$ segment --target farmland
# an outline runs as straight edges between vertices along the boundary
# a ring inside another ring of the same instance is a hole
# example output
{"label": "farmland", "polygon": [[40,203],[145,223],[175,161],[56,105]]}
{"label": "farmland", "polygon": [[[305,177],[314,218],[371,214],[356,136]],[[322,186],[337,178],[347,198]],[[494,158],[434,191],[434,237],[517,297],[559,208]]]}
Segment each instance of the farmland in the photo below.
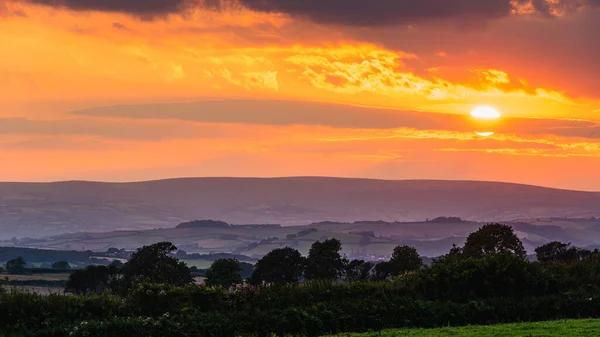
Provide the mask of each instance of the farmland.
{"label": "farmland", "polygon": [[328,337],[402,337],[406,336],[413,337],[444,337],[449,336],[482,337],[492,336],[501,337],[560,337],[567,336],[580,337],[595,336],[600,335],[600,320],[596,319],[587,319],[583,320],[564,320],[544,322],[509,324],[486,326],[450,327],[435,329],[400,329],[366,333],[333,335]]}

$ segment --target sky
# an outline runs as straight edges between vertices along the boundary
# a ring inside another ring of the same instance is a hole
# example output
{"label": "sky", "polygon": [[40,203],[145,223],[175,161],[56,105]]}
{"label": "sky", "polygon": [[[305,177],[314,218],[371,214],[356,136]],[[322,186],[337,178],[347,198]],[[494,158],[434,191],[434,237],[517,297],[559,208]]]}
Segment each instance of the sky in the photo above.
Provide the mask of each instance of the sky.
{"label": "sky", "polygon": [[[70,180],[130,181],[193,176],[328,176],[391,179],[446,179],[503,181],[600,192],[600,0],[126,0],[0,0],[0,181],[47,181]],[[478,106],[490,106],[503,116],[497,120],[474,119],[468,114]]]}

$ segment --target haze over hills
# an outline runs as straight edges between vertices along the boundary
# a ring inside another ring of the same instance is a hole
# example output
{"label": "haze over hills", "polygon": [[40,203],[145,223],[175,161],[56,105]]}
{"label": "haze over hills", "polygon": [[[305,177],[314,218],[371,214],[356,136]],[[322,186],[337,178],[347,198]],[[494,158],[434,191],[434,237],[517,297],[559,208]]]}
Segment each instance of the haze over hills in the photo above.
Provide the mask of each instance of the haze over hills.
{"label": "haze over hills", "polygon": [[[116,231],[101,233],[77,233],[65,234],[36,239],[13,240],[11,243],[21,247],[61,250],[90,250],[103,252],[111,248],[134,250],[142,246],[162,241],[174,242],[178,248],[190,253],[210,254],[215,253],[233,253],[258,258],[276,248],[291,247],[297,249],[303,254],[307,254],[313,242],[335,237],[343,243],[343,252],[353,258],[375,259],[388,257],[397,245],[408,245],[416,248],[421,255],[431,257],[439,256],[448,252],[453,244],[462,246],[468,234],[475,231],[485,223],[462,220],[458,218],[440,217],[422,222],[385,222],[381,221],[335,222],[323,222],[302,226],[258,225],[231,225],[221,221],[205,220],[183,223],[173,228],[145,230]],[[552,241],[570,242],[583,248],[600,244],[600,219],[594,218],[582,219],[550,218],[513,221],[503,223],[511,225],[524,244],[526,250],[532,253],[536,247]]]}
{"label": "haze over hills", "polygon": [[285,178],[191,178],[129,183],[72,182],[44,183],[0,183],[0,238],[23,237],[39,237],[76,232],[106,232],[116,230],[138,230],[160,228],[171,228],[182,222],[199,219],[216,219],[235,224],[261,224],[302,225],[325,221],[355,222],[360,220],[409,221],[422,221],[440,216],[453,216],[473,221],[499,221],[555,217],[588,218],[600,215],[600,193],[560,190],[524,185],[488,182],[411,180],[401,181],[308,177]]}

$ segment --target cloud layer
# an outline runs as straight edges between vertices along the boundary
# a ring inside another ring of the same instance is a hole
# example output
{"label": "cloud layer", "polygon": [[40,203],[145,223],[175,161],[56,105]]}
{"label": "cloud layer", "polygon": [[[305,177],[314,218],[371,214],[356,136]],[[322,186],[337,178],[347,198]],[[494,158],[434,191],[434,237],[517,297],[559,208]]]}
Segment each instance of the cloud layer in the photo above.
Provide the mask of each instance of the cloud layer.
{"label": "cloud layer", "polygon": [[370,108],[309,102],[241,100],[229,100],[225,101],[206,101],[194,103],[182,103],[116,106],[88,109],[72,112],[78,116],[123,118],[145,120],[177,120],[204,123],[266,125],[273,126],[283,126],[300,125],[355,129],[384,129],[407,128],[419,130],[433,130],[458,132],[491,131],[521,135],[548,135],[594,139],[600,139],[600,125],[592,121],[531,118],[506,118],[496,125],[491,125],[474,121],[466,115],[432,113],[416,111]]}
{"label": "cloud layer", "polygon": [[20,0],[23,2],[28,2],[34,4],[44,5],[59,8],[65,8],[77,11],[96,11],[119,12],[143,16],[151,16],[175,13],[182,11],[186,6],[187,0]]}
{"label": "cloud layer", "polygon": [[19,2],[43,5],[80,11],[94,11],[119,12],[144,17],[152,17],[183,12],[188,9],[227,9],[243,7],[257,12],[282,13],[297,17],[303,17],[319,23],[359,26],[409,25],[423,20],[484,20],[500,18],[515,14],[540,14],[547,17],[559,16],[586,7],[599,5],[599,0],[421,0],[417,1],[411,0],[126,0],[14,0]]}

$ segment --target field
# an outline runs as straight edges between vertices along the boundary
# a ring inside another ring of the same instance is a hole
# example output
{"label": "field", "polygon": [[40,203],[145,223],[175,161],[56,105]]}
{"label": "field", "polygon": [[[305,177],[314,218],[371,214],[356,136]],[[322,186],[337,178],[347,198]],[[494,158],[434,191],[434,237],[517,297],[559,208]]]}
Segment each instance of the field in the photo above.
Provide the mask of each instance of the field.
{"label": "field", "polygon": [[35,274],[37,273],[29,274],[8,274],[2,273],[0,276],[3,280],[7,278],[15,281],[20,280],[24,281],[29,280],[44,280],[53,281],[68,280],[70,274],[66,273],[43,273]]}
{"label": "field", "polygon": [[377,332],[358,334],[351,334],[335,335],[330,337],[398,337],[403,336],[426,337],[437,337],[454,336],[477,337],[491,336],[502,337],[534,337],[591,336],[596,336],[600,335],[600,320],[596,319],[588,319],[584,320],[565,320],[534,323],[509,324],[486,326],[475,326],[455,328],[427,329],[411,329],[389,330],[381,332]]}

